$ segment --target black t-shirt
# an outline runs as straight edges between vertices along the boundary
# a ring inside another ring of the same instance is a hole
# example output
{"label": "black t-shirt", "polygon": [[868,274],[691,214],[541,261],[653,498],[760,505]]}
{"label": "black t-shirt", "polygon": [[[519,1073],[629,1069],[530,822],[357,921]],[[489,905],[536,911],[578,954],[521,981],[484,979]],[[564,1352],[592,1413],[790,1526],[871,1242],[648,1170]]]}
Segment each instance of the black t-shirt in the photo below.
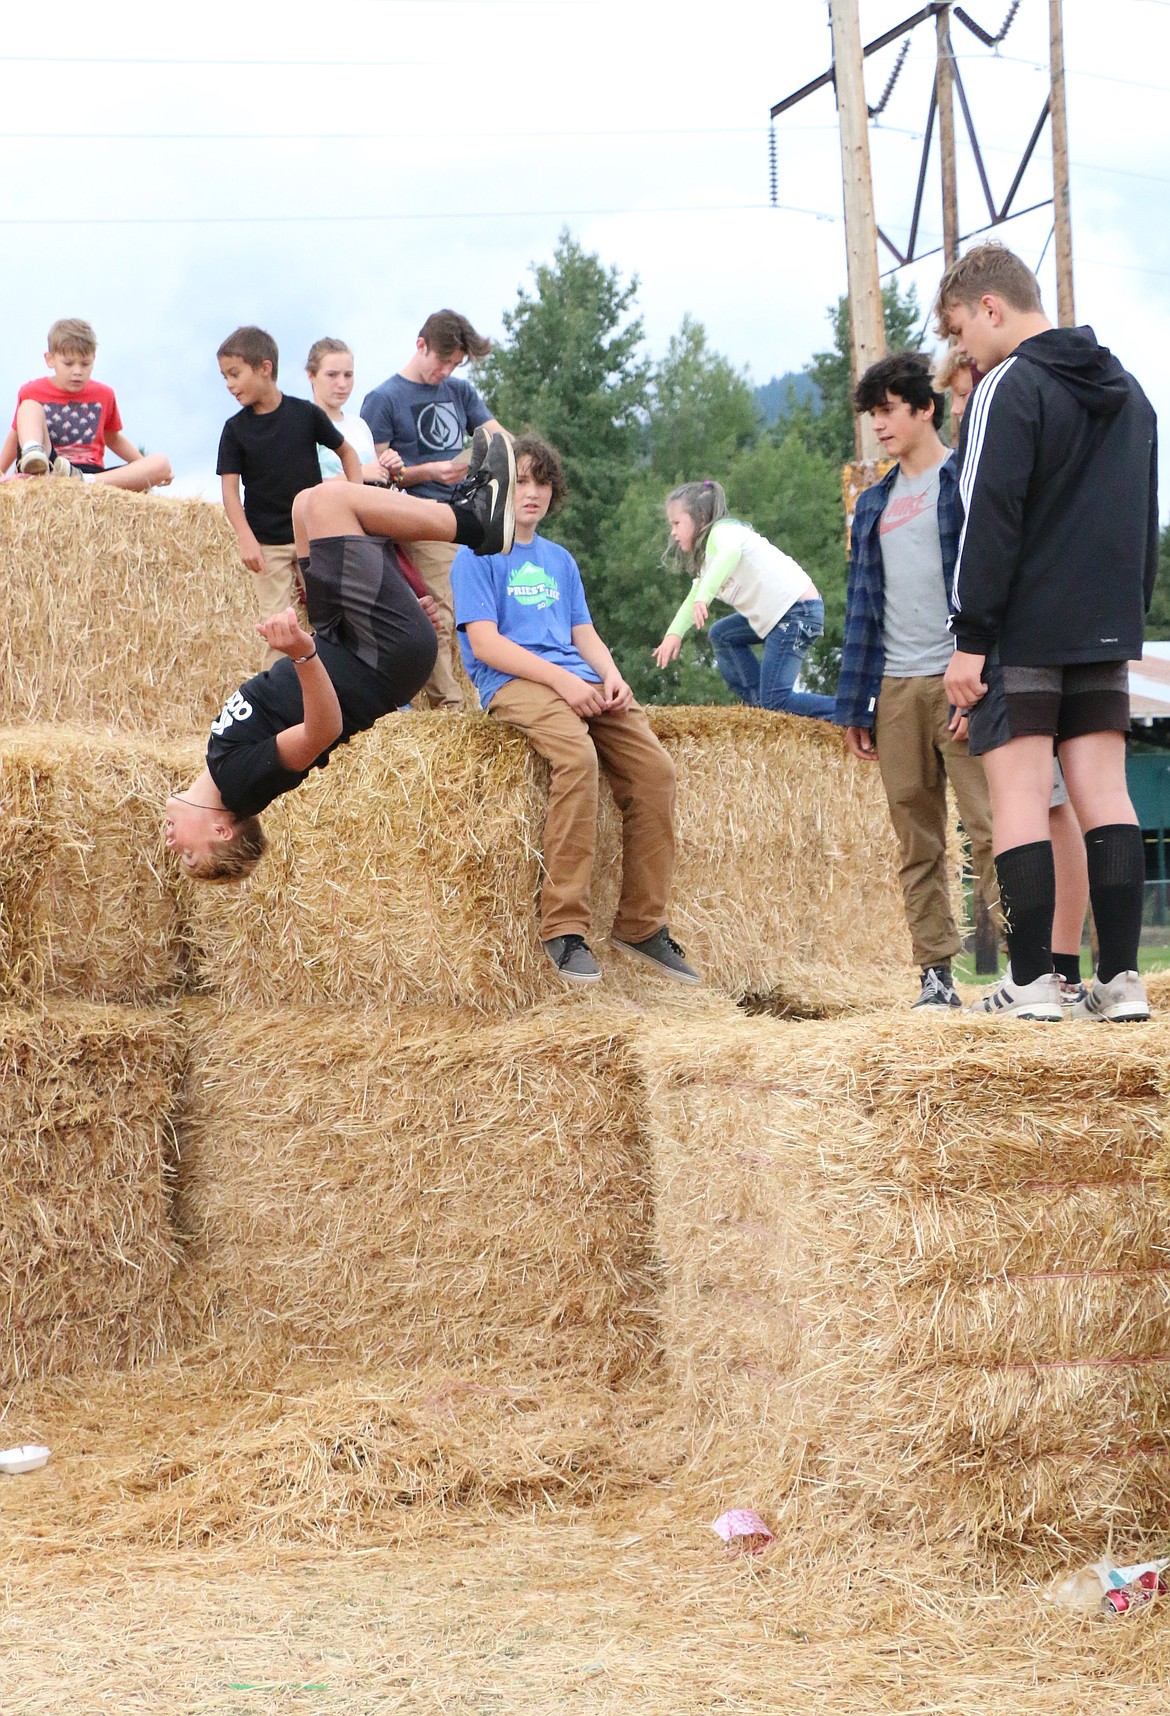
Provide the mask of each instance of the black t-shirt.
{"label": "black t-shirt", "polygon": [[246,520],[260,544],[283,544],[293,541],[292,505],[297,493],[322,481],[317,449],[319,444],[337,453],[345,437],[318,405],[297,397],[284,395],[274,411],[259,414],[247,406],[227,421],[222,431],[217,460],[217,475],[236,474],[241,478],[244,490],[243,504]]}
{"label": "black t-shirt", "polygon": [[[277,755],[276,734],[304,720],[303,698],[295,666],[284,656],[272,668],[246,681],[229,699],[210,729],[206,763],[227,809],[242,817],[259,814],[277,797],[296,788],[310,772],[285,769]],[[310,767],[325,767],[331,750],[373,725],[388,710],[387,698],[374,673],[348,651],[318,637],[315,644],[337,693],[343,720],[342,733]]]}

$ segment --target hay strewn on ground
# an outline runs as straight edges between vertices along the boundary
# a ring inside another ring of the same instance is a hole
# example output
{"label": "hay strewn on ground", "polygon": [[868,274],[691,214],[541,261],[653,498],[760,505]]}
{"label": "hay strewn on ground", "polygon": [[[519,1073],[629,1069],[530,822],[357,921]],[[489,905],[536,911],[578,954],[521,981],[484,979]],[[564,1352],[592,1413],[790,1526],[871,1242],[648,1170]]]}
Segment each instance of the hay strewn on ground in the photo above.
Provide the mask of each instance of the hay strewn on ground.
{"label": "hay strewn on ground", "polygon": [[340,1014],[325,1008],[275,1012],[188,1007],[192,1072],[181,1129],[179,1216],[192,1314],[204,1333],[213,1328],[238,1351],[263,1344],[271,1366],[303,1358],[344,1373],[348,1367],[500,1364],[567,1370],[600,1387],[628,1383],[657,1353],[652,1171],[630,1014],[610,1009],[536,1011],[508,1024],[469,1026],[463,1016]]}
{"label": "hay strewn on ground", "polygon": [[1165,1530],[1170,1459],[1170,1206],[1164,1178],[1168,1029],[1038,1028],[874,1015],[867,1021],[794,1027],[674,1020],[647,1038],[652,1113],[662,1121],[659,1218],[665,1276],[664,1345],[691,1445],[691,1471],[716,1497],[728,1468],[779,1517],[799,1522],[835,1506],[919,1533],[1009,1544],[1056,1538],[1098,1544],[1110,1532]]}
{"label": "hay strewn on ground", "polygon": [[[468,1006],[493,1014],[552,999],[564,991],[540,950],[536,907],[545,790],[540,767],[523,739],[484,718],[416,714],[388,721],[347,748],[266,817],[273,850],[244,888],[201,887],[183,878],[162,845],[162,802],[199,764],[199,746],[60,728],[8,729],[0,741],[0,995],[26,1005],[57,997],[140,1004],[201,988],[236,1006]],[[798,1015],[871,1004],[875,985],[899,980],[908,955],[885,807],[875,777],[843,755],[838,737],[822,725],[748,710],[661,710],[652,719],[679,768],[679,854],[670,923],[711,986],[733,996],[760,995]],[[616,812],[605,812],[596,873],[595,941],[613,991],[636,997],[647,991],[639,969],[605,946],[620,864]]]}
{"label": "hay strewn on ground", "polygon": [[0,1164],[4,1209],[0,1222],[0,1382],[8,1388],[20,1379],[149,1359],[160,1350],[174,1256],[169,1211],[175,1140],[171,1128],[184,1057],[168,1012],[73,1008],[40,1015],[0,1008]]}
{"label": "hay strewn on ground", "polygon": [[0,582],[5,594],[5,623],[0,642],[0,724],[48,722],[119,727],[125,731],[184,737],[204,727],[222,706],[225,691],[259,666],[251,576],[239,560],[235,537],[221,508],[201,502],[131,494],[79,483],[9,482],[0,485]]}

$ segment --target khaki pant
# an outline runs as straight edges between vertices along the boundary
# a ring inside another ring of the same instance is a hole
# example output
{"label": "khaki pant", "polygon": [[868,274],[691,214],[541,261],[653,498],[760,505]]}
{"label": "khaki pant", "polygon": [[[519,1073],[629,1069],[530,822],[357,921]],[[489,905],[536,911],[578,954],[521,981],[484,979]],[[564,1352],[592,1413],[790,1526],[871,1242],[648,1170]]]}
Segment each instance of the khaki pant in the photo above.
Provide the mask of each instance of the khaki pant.
{"label": "khaki pant", "polygon": [[544,834],[544,875],[540,906],[540,936],[543,941],[566,934],[590,935],[591,883],[597,833],[599,761],[604,768],[623,824],[623,882],[612,934],[624,940],[640,943],[667,923],[667,906],[674,865],[675,768],[637,704],[627,711],[581,718],[551,689],[533,681],[513,679],[502,687],[489,704],[489,715],[516,726],[552,767]]}
{"label": "khaki pant", "polygon": [[[302,628],[311,631],[305,606],[303,585],[294,544],[260,544],[267,568],[266,572],[253,575],[260,620],[265,620],[293,605]],[[261,670],[266,670],[283,657],[262,641]]]}
{"label": "khaki pant", "polygon": [[455,634],[453,601],[449,569],[458,550],[456,544],[436,541],[403,544],[403,548],[415,565],[430,595],[434,598],[438,611],[438,654],[435,667],[424,688],[424,695],[431,708],[464,709],[464,697],[454,668]]}
{"label": "khaki pant", "polygon": [[941,675],[900,679],[887,677],[881,680],[874,731],[880,769],[901,854],[900,878],[915,959],[920,967],[950,964],[961,945],[951,904],[946,853],[948,780],[954,791],[963,827],[971,844],[974,869],[989,906],[998,900],[992,847],[990,799],[981,761],[968,755],[966,741],[953,741],[948,731],[949,709]]}

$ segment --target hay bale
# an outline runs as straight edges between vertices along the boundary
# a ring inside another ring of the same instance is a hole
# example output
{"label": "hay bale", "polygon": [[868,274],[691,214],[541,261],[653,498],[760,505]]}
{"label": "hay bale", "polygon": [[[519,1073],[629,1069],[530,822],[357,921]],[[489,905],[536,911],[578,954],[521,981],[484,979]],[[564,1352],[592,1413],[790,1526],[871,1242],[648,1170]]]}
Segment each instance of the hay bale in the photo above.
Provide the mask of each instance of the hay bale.
{"label": "hay bale", "polygon": [[[53,994],[136,1005],[199,988],[236,1007],[314,1005],[471,1006],[491,1014],[543,1002],[563,991],[539,948],[537,910],[545,773],[522,737],[484,718],[411,714],[362,736],[265,817],[273,851],[243,888],[202,888],[184,879],[162,845],[161,801],[199,766],[200,746],[65,728],[7,730],[0,742],[0,996],[29,1005]],[[733,996],[760,995],[782,1011],[819,1015],[859,1004],[897,973],[909,955],[886,812],[875,777],[850,760],[826,725],[746,710],[660,710],[651,716],[679,771],[679,852],[671,925],[711,986]],[[662,985],[604,946],[616,899],[621,854],[616,812],[607,805],[595,873],[595,940],[612,990],[636,999]]]}
{"label": "hay bale", "polygon": [[631,1047],[631,1021],[611,1010],[548,1009],[506,1024],[469,1026],[466,1017],[414,1014],[405,1020],[320,1008],[281,1013],[186,1006],[193,1071],[181,1131],[179,1219],[186,1241],[185,1297],[198,1329],[216,1331],[242,1353],[262,1347],[269,1370],[305,1357],[324,1365],[525,1363],[530,1369],[561,1368],[608,1388],[637,1374],[657,1350],[650,1166],[645,1139],[642,1085]]}
{"label": "hay bale", "polygon": [[76,1007],[37,1013],[0,1009],[0,1173],[3,1179],[3,1215],[0,1225],[0,1380],[7,1388],[20,1378],[46,1376],[82,1368],[117,1366],[154,1355],[163,1345],[164,1314],[174,1258],[169,1216],[174,1143],[171,1125],[184,1060],[170,1012]]}
{"label": "hay bale", "polygon": [[1165,1531],[1170,1460],[1170,1205],[1163,1176],[1168,1030],[1034,1032],[1017,1026],[874,1016],[864,1023],[786,1026],[711,1017],[689,1033],[675,1020],[646,1038],[652,1113],[664,1121],[658,1221],[664,1262],[663,1341],[679,1395],[677,1423],[690,1444],[692,1473],[717,1494],[733,1473],[738,1493],[765,1494],[771,1522],[831,1505],[879,1524],[1017,1543],[1048,1535],[1098,1544],[1113,1530]]}
{"label": "hay bale", "polygon": [[185,887],[165,853],[161,832],[162,801],[198,755],[192,748],[67,729],[29,729],[0,732],[0,1002],[37,1007],[50,998],[143,1005],[174,997],[185,983],[189,952],[183,905]]}
{"label": "hay bale", "polygon": [[241,566],[233,532],[220,505],[134,494],[78,483],[9,482],[0,486],[0,579],[5,595],[5,624],[0,641],[0,724],[50,722],[103,725],[158,735],[186,736],[211,720],[221,705],[226,683],[254,671],[259,659],[251,575]]}

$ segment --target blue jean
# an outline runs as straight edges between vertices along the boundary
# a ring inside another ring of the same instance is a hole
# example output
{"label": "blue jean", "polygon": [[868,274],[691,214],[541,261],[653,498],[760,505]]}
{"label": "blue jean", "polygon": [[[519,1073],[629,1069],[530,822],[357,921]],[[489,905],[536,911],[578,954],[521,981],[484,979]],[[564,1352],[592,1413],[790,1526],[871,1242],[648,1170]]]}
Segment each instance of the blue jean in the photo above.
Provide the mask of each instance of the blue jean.
{"label": "blue jean", "polygon": [[[763,640],[738,612],[717,620],[709,630],[717,667],[728,686],[746,705],[828,720],[834,718],[835,697],[792,690],[810,643],[824,632],[824,602],[818,598],[795,602]],[[754,651],[762,643],[762,660]]]}

